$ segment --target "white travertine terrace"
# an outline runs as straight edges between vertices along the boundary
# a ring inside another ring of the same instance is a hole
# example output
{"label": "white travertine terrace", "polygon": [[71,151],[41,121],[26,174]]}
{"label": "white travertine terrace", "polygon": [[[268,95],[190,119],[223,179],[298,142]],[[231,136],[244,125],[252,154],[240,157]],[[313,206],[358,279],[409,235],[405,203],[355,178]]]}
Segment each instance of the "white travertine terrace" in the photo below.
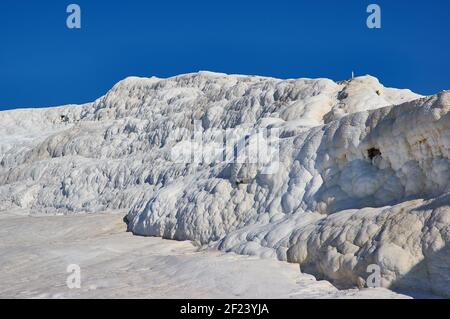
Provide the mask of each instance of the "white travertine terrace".
{"label": "white travertine terrace", "polygon": [[[331,281],[339,287],[365,286],[367,265],[378,264],[382,272],[381,286],[428,291],[450,297],[450,92],[446,91],[425,98],[409,91],[383,87],[375,77],[365,76],[337,83],[327,79],[300,79],[284,80],[262,77],[199,72],[166,79],[152,78],[128,78],[118,83],[104,96],[92,103],[44,109],[17,110],[0,112],[0,212],[23,207],[39,214],[90,212],[127,209],[128,229],[136,234],[182,240],[187,239],[223,250],[298,263],[303,271]],[[176,134],[181,129],[193,131],[195,121],[200,121],[207,146],[215,143],[213,131],[234,128],[278,128],[279,166],[275,173],[264,174],[252,165],[221,162],[205,163],[176,163],[171,158],[171,152],[186,145],[191,136]]]}

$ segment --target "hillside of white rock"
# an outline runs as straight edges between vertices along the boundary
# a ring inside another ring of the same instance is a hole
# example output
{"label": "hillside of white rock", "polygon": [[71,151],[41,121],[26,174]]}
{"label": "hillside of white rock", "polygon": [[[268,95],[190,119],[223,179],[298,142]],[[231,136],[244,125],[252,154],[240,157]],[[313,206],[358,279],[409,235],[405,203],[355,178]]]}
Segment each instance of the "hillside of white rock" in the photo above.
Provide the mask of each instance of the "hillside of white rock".
{"label": "hillside of white rock", "polygon": [[[125,209],[128,229],[135,234],[190,241],[222,250],[298,263],[302,271],[332,282],[340,289],[366,285],[367,266],[374,264],[381,268],[381,286],[402,290],[431,292],[443,296],[450,295],[450,90],[425,98],[406,90],[386,88],[373,77],[365,76],[337,83],[327,79],[303,79],[281,80],[272,78],[200,72],[166,79],[153,78],[128,78],[118,83],[104,96],[92,103],[53,108],[16,110],[0,112],[0,214],[17,209],[25,209],[35,214],[71,214]],[[245,131],[245,139],[238,140],[244,151],[256,143],[260,131],[276,131],[262,163],[222,160],[227,151],[218,135],[231,129]],[[180,160],[175,156],[194,149],[192,161]],[[197,144],[196,133],[201,135],[201,145]]]}

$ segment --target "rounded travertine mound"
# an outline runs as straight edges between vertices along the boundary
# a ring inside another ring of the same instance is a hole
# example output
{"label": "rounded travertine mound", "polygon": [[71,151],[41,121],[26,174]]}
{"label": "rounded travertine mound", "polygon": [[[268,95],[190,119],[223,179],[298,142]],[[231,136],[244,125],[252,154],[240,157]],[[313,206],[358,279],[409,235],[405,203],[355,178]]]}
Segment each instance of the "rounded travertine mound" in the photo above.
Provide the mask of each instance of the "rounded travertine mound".
{"label": "rounded travertine mound", "polygon": [[[341,286],[362,285],[367,278],[366,267],[373,263],[381,267],[383,286],[424,289],[448,295],[448,235],[450,115],[450,92],[423,98],[409,91],[385,88],[374,77],[366,76],[338,83],[325,79],[281,79],[200,72],[166,79],[150,78],[128,78],[115,85],[105,96],[90,104],[50,109],[0,112],[0,193],[0,211],[17,207],[28,208],[36,212],[72,212],[126,209],[129,230],[136,234],[178,239],[188,239],[241,253],[277,258],[299,263],[303,270],[331,280]],[[258,143],[261,130],[275,130],[277,134],[268,138],[271,142],[257,162],[235,162],[221,159],[229,150],[223,146],[223,137],[230,129],[243,131],[245,138],[235,140],[243,148],[230,150],[239,156]]]}

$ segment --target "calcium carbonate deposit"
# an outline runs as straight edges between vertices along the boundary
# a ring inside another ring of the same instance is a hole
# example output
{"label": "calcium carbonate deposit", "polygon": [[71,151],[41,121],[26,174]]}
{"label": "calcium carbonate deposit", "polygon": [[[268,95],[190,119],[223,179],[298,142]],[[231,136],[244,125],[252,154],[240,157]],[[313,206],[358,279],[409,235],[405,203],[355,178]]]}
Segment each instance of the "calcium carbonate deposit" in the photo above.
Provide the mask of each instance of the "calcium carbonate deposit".
{"label": "calcium carbonate deposit", "polygon": [[[118,83],[104,96],[92,103],[42,109],[17,110],[0,112],[0,213],[20,208],[39,214],[94,212],[126,209],[128,228],[133,234],[191,241],[222,250],[298,263],[302,271],[332,282],[342,288],[366,286],[368,265],[377,265],[381,272],[381,286],[412,291],[426,291],[450,297],[450,90],[425,98],[406,90],[386,88],[374,77],[364,76],[337,83],[327,79],[280,79],[201,72],[166,79],[153,78],[128,78]],[[262,151],[252,160],[237,160],[254,147]]]}

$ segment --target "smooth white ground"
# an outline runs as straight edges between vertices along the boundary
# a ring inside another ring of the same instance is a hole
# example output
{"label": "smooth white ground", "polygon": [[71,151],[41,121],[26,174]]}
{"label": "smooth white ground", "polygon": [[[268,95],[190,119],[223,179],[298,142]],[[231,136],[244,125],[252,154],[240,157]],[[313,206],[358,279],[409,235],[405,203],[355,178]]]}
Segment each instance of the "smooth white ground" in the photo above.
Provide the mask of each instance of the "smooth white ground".
{"label": "smooth white ground", "polygon": [[[187,241],[181,242],[151,237],[134,236],[130,233],[126,233],[126,227],[122,220],[123,214],[100,214],[68,216],[46,216],[34,217],[5,213],[0,218],[0,298],[221,298],[408,298],[383,288],[359,290],[355,289],[339,291],[327,281],[316,281],[313,276],[300,273],[298,265],[272,260],[267,260],[211,250],[200,250]],[[67,275],[66,268],[70,264],[79,264],[81,268],[81,289],[69,289],[66,284]]]}

